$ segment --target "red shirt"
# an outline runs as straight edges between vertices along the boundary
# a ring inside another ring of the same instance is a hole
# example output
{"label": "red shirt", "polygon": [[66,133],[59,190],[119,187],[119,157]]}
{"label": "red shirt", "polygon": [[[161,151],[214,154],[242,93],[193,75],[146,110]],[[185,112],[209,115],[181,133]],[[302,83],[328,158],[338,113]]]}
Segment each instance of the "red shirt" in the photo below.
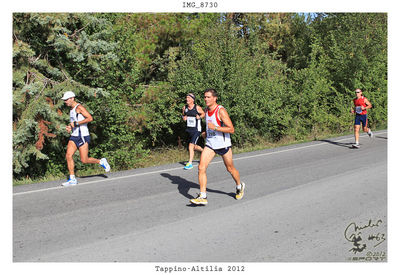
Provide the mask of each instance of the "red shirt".
{"label": "red shirt", "polygon": [[361,98],[357,98],[353,99],[353,102],[356,108],[356,113],[359,114],[363,115],[367,114],[367,110],[365,109],[366,110],[361,110],[361,106],[363,106],[365,108],[367,106],[365,102],[365,99],[367,99],[363,96],[359,97]]}

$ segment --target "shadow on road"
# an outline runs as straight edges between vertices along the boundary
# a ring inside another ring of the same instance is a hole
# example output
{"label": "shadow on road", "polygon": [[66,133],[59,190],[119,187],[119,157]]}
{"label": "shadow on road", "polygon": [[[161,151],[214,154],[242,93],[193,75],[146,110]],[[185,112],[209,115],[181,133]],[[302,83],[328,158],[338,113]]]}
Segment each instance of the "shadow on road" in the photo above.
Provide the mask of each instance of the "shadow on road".
{"label": "shadow on road", "polygon": [[[160,175],[170,180],[172,184],[176,184],[178,188],[179,193],[183,195],[185,197],[189,199],[195,198],[193,196],[189,194],[189,190],[192,188],[199,189],[199,184],[189,181],[179,176],[169,175],[171,174],[165,173],[161,173]],[[209,192],[213,193],[224,194],[230,196],[234,198],[235,197],[235,193],[231,192],[232,193],[228,193],[218,190],[207,188],[206,191]]]}
{"label": "shadow on road", "polygon": [[351,142],[347,142],[345,143],[343,142],[339,142],[328,140],[319,140],[319,141],[328,143],[339,146],[344,147],[346,147],[350,149],[354,149],[350,146],[354,143]]}
{"label": "shadow on road", "polygon": [[83,176],[79,176],[79,178],[88,178],[99,177],[108,178],[108,176],[104,174],[96,174],[98,175],[93,175]]}

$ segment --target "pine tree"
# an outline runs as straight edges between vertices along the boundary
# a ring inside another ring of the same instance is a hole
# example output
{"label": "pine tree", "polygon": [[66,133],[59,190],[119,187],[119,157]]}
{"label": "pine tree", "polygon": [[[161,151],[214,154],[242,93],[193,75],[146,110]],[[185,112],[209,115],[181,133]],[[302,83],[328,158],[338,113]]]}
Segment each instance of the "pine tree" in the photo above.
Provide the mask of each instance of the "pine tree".
{"label": "pine tree", "polygon": [[[106,41],[112,27],[108,21],[90,14],[50,14],[28,13],[14,13],[13,18],[13,170],[15,178],[39,176],[47,173],[49,167],[61,167],[57,163],[64,159],[67,133],[64,128],[69,119],[68,111],[60,99],[65,91],[72,90],[81,101],[90,98],[107,96],[108,92],[103,89],[92,85],[92,79],[102,74],[104,70],[102,65],[106,62],[117,62],[117,57],[113,50],[117,44]],[[49,155],[56,156],[49,160]]]}

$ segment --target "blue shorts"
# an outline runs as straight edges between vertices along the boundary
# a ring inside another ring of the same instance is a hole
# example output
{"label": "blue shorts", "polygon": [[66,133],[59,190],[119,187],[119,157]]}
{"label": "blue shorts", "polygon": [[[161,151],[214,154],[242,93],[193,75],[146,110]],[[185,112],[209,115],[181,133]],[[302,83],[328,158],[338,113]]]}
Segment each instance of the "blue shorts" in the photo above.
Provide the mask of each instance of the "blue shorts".
{"label": "blue shorts", "polygon": [[188,133],[190,138],[189,139],[189,143],[195,144],[196,145],[201,134],[202,133],[196,130],[192,131],[187,131]]}
{"label": "blue shorts", "polygon": [[73,141],[78,149],[80,147],[86,143],[90,144],[90,136],[86,136],[82,137],[78,136],[71,136],[69,140]]}
{"label": "blue shorts", "polygon": [[214,149],[207,145],[205,146],[211,149],[217,154],[221,156],[225,155],[229,150],[231,147],[231,146],[223,148],[218,149]]}
{"label": "blue shorts", "polygon": [[367,127],[368,121],[367,114],[362,115],[360,114],[356,114],[355,119],[354,125],[360,125],[362,122],[363,127]]}

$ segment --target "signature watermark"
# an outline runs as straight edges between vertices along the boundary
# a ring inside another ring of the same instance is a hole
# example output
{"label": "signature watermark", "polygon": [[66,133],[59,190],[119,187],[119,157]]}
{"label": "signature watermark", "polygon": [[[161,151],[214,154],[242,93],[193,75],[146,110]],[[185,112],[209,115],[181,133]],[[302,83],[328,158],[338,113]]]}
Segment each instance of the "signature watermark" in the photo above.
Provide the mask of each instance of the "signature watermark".
{"label": "signature watermark", "polygon": [[354,255],[347,260],[354,261],[386,261],[386,249],[383,244],[386,240],[386,232],[383,219],[372,220],[374,219],[369,219],[369,221],[365,223],[361,223],[351,222],[346,228],[344,232],[344,238],[352,245],[348,251]]}

